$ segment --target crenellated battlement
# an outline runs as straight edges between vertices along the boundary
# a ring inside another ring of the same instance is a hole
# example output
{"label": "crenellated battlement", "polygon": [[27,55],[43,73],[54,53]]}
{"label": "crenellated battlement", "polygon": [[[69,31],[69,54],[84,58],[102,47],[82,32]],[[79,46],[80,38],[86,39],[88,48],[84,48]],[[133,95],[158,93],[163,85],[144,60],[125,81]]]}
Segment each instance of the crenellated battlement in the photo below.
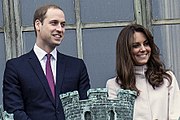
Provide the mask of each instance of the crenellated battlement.
{"label": "crenellated battlement", "polygon": [[90,89],[87,94],[88,94],[88,99],[84,100],[79,100],[79,96],[77,91],[65,93],[66,94],[61,94],[60,97],[63,106],[66,119],[67,120],[132,120],[133,116],[133,114],[134,102],[137,95],[136,96],[136,92],[128,90],[124,90],[120,89],[119,91],[118,98],[116,99],[108,99],[108,95],[107,90],[106,88],[97,88],[95,89]]}

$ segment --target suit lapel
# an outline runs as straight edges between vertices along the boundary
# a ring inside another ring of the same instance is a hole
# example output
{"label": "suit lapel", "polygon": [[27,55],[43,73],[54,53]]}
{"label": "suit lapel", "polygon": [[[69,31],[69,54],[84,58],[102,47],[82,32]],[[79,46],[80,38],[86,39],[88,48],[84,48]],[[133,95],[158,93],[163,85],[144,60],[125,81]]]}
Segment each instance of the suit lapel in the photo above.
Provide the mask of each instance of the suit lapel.
{"label": "suit lapel", "polygon": [[65,62],[64,57],[61,53],[57,52],[57,65],[56,80],[56,101],[58,101],[60,93],[61,93],[61,90],[64,78],[62,77],[64,77],[65,67]]}
{"label": "suit lapel", "polygon": [[53,97],[49,86],[46,78],[42,68],[38,59],[33,50],[30,52],[29,59],[29,63],[30,63],[32,67],[39,79],[43,86],[49,97],[55,106],[55,101]]}

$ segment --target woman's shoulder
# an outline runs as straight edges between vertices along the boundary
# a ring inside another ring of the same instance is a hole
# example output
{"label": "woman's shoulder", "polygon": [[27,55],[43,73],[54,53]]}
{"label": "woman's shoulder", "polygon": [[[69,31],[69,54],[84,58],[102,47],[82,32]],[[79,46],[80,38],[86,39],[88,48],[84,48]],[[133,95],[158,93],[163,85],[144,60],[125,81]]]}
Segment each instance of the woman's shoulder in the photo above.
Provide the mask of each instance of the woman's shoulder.
{"label": "woman's shoulder", "polygon": [[174,75],[173,71],[169,70],[165,72],[171,76],[172,80],[176,80],[175,73]]}
{"label": "woman's shoulder", "polygon": [[114,77],[109,79],[108,78],[107,83],[115,83],[116,81],[116,77]]}
{"label": "woman's shoulder", "polygon": [[108,78],[106,85],[107,86],[112,86],[117,87],[115,86],[119,87],[119,86],[116,81],[116,77],[114,77],[109,79]]}
{"label": "woman's shoulder", "polygon": [[170,75],[172,79],[172,82],[170,86],[169,87],[169,88],[174,87],[178,89],[179,89],[178,83],[175,75],[173,72],[174,71],[168,70],[166,73]]}
{"label": "woman's shoulder", "polygon": [[174,76],[174,74],[172,70],[167,70],[166,73],[172,76]]}

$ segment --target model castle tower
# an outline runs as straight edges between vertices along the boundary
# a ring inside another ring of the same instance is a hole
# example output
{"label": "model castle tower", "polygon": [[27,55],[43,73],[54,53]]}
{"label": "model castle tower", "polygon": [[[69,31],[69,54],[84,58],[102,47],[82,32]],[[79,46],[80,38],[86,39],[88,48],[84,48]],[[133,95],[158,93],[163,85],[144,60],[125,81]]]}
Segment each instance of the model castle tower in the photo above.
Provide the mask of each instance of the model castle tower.
{"label": "model castle tower", "polygon": [[134,102],[137,95],[136,96],[136,92],[133,91],[120,89],[118,94],[118,98],[116,99],[108,99],[107,89],[105,88],[98,88],[94,89],[90,89],[88,92],[88,99],[84,100],[79,100],[79,96],[77,91],[71,92],[69,92],[65,94],[61,94],[60,97],[64,110],[66,120],[132,120],[133,118],[133,114]]}

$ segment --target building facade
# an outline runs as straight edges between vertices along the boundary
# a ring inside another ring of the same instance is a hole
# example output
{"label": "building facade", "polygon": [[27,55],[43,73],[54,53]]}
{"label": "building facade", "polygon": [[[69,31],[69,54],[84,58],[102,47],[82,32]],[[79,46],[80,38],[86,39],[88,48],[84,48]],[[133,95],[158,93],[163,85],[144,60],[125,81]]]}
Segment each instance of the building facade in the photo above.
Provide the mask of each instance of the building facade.
{"label": "building facade", "polygon": [[179,41],[180,35],[179,33],[180,29],[180,0],[0,0],[0,64],[0,82],[1,86],[0,93],[0,103],[2,103],[2,85],[4,68],[7,60],[21,55],[31,50],[35,41],[34,29],[32,24],[34,11],[38,7],[44,4],[52,3],[61,6],[65,12],[67,25],[64,41],[62,43],[57,49],[63,53],[84,59],[90,76],[92,88],[105,87],[106,81],[110,78],[115,76],[115,46],[118,34],[123,27],[131,23],[137,23],[143,25],[152,31],[155,41],[160,48],[162,56],[162,60],[165,62],[166,66],[174,71],[174,72],[180,84],[180,62],[178,61],[180,57]]}

